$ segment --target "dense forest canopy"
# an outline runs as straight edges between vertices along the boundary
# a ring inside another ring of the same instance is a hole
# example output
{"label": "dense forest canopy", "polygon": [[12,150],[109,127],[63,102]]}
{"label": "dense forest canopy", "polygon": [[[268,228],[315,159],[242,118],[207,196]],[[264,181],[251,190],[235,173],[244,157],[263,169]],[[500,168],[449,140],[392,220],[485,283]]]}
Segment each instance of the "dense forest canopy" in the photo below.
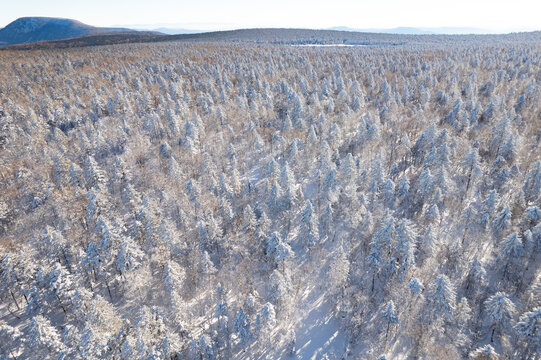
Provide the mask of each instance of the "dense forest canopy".
{"label": "dense forest canopy", "polygon": [[80,49],[0,53],[0,359],[258,359],[262,358],[375,359],[498,359],[535,359],[541,350],[541,50],[539,41],[470,41],[426,45],[319,48],[227,43],[118,45]]}

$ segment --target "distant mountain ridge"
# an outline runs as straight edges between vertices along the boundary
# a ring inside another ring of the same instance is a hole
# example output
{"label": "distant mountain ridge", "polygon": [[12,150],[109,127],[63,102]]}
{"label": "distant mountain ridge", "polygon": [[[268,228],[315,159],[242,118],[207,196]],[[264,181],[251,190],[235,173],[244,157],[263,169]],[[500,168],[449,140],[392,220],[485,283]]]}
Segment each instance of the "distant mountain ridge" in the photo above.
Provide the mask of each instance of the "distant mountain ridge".
{"label": "distant mountain ridge", "polygon": [[[92,32],[86,35],[78,36],[71,33],[71,37],[65,37],[68,31],[62,33],[63,37],[55,40],[36,40],[33,36],[30,42],[26,35],[26,42],[18,43],[11,45],[0,46],[0,50],[28,50],[69,48],[107,45],[158,42],[180,42],[245,43],[291,45],[359,45],[382,46],[423,45],[445,45],[449,43],[485,44],[490,43],[541,43],[541,31],[503,34],[475,34],[471,35],[427,34],[398,34],[390,32],[373,33],[356,30],[326,30],[279,28],[258,28],[169,35],[159,32],[112,28],[96,28],[77,22],[72,21],[76,28]],[[18,21],[18,28],[11,24],[0,31],[0,42],[3,31],[16,29],[15,33],[21,37],[25,34],[35,34],[47,27],[32,21],[27,23]]]}
{"label": "distant mountain ridge", "polygon": [[12,22],[0,30],[0,46],[16,44],[23,44],[44,41],[73,38],[77,37],[110,33],[129,32],[135,32],[135,30],[124,28],[104,28],[91,26],[83,23],[76,20],[60,18],[40,17],[23,17]]}
{"label": "distant mountain ridge", "polygon": [[160,27],[159,28],[155,28],[150,31],[152,31],[161,33],[169,35],[190,34],[195,34],[200,33],[211,32],[211,30],[199,30],[180,28]]}
{"label": "distant mountain ridge", "polygon": [[407,34],[411,35],[430,34],[435,34],[432,32],[411,27],[400,27],[389,29],[362,29],[352,28],[344,26],[339,26],[335,27],[332,27],[325,30],[344,31],[351,32],[374,33],[397,34]]}
{"label": "distant mountain ridge", "polygon": [[455,35],[478,34],[495,34],[495,32],[486,29],[467,27],[447,27],[427,28],[405,27],[400,27],[385,29],[359,29],[342,26],[338,26],[327,29],[330,30],[357,32],[380,33],[392,34],[415,35]]}

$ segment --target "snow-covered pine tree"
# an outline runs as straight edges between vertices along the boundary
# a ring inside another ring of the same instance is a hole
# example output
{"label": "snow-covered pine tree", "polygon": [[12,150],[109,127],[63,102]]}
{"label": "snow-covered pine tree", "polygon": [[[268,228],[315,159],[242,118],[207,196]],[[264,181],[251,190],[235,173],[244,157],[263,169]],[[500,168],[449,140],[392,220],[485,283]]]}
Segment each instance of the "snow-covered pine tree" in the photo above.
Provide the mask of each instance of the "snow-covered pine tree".
{"label": "snow-covered pine tree", "polygon": [[428,298],[432,304],[436,314],[444,314],[449,320],[453,315],[455,308],[456,294],[450,281],[448,277],[442,274],[437,277],[434,281],[431,288]]}
{"label": "snow-covered pine tree", "polygon": [[271,189],[270,189],[267,201],[267,205],[269,209],[272,213],[276,213],[282,209],[282,190],[278,182],[279,181],[274,180]]}
{"label": "snow-covered pine tree", "polygon": [[285,260],[294,256],[293,250],[291,248],[287,243],[282,240],[278,232],[274,231],[267,240],[266,254],[268,258],[272,259],[272,260],[276,266],[282,265],[282,272],[283,270],[283,264]]}
{"label": "snow-covered pine tree", "polygon": [[301,213],[300,219],[300,223],[299,236],[301,240],[305,247],[309,249],[319,243],[319,237],[317,220],[317,216],[314,212],[312,201],[307,200],[304,208]]}
{"label": "snow-covered pine tree", "polygon": [[257,227],[257,219],[250,205],[249,204],[244,207],[243,214],[243,221],[242,226],[244,230],[251,232],[255,231]]}
{"label": "snow-covered pine tree", "polygon": [[399,221],[396,227],[396,242],[394,246],[397,261],[400,265],[400,270],[399,277],[403,280],[406,271],[415,264],[415,246],[418,236],[416,228],[410,220],[404,218]]}
{"label": "snow-covered pine tree", "polygon": [[27,342],[33,349],[33,356],[44,358],[56,357],[63,348],[60,335],[57,329],[53,326],[49,320],[41,315],[35,315],[29,323],[27,334]]}
{"label": "snow-covered pine tree", "polygon": [[480,176],[482,172],[481,167],[481,162],[479,154],[479,149],[472,147],[467,152],[462,163],[462,170],[466,179],[466,186],[463,197],[467,195],[470,188]]}
{"label": "snow-covered pine tree", "polygon": [[420,282],[420,280],[416,278],[412,278],[408,284],[409,289],[413,292],[417,294],[421,294],[424,290],[425,289],[424,285]]}
{"label": "snow-covered pine tree", "polygon": [[245,347],[252,339],[251,324],[249,316],[248,316],[241,307],[237,313],[233,325],[233,331],[236,335],[238,339],[240,347]]}
{"label": "snow-covered pine tree", "polygon": [[509,236],[504,239],[501,243],[501,251],[503,256],[508,259],[511,258],[517,258],[522,254],[523,250],[523,246],[522,241],[520,236],[515,232]]}
{"label": "snow-covered pine tree", "polygon": [[495,349],[489,344],[483,346],[476,349],[469,354],[469,358],[473,360],[496,360],[499,358],[499,354],[495,351]]}
{"label": "snow-covered pine tree", "polygon": [[537,161],[531,165],[530,169],[526,175],[523,187],[523,191],[525,195],[525,201],[534,201],[541,196],[541,161]]}
{"label": "snow-covered pine tree", "polygon": [[321,230],[320,232],[320,236],[334,241],[334,237],[332,235],[334,232],[333,220],[333,216],[334,210],[333,212],[332,206],[330,202],[328,202],[321,216],[319,221]]}
{"label": "snow-covered pine tree", "polygon": [[505,326],[510,320],[516,311],[516,308],[513,302],[507,297],[505,293],[501,292],[498,292],[488,298],[485,302],[485,306],[488,313],[495,327],[492,330],[491,339],[492,343],[494,339],[494,334],[496,327]]}
{"label": "snow-covered pine tree", "polygon": [[528,346],[532,347],[534,351],[539,351],[541,348],[541,306],[532,310],[521,315],[516,325],[516,329],[519,335],[524,338],[528,339],[529,343]]}

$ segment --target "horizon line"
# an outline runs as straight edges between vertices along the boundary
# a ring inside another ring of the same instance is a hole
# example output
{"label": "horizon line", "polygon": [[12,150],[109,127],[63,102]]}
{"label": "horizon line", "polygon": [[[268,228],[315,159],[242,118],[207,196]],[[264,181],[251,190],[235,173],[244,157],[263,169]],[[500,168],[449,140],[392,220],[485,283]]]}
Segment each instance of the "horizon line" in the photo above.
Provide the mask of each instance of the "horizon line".
{"label": "horizon line", "polygon": [[[323,27],[280,25],[266,25],[260,26],[229,23],[198,22],[184,23],[167,23],[145,24],[124,24],[96,25],[72,18],[59,16],[21,16],[0,27],[1,30],[13,22],[22,18],[39,18],[66,19],[80,22],[84,24],[96,27],[115,28],[127,28],[132,30],[149,31],[161,29],[180,30],[195,32],[211,32],[241,30],[256,29],[293,29],[341,31],[352,32],[383,33],[403,35],[490,35],[520,33],[541,31],[541,28],[514,28],[498,29],[469,26],[453,26],[449,25],[439,26],[427,26],[403,25],[390,27],[372,28],[361,28],[345,25],[339,25]],[[429,32],[426,34],[404,33],[392,33],[393,30],[399,30],[401,29],[408,29]],[[464,32],[453,32],[453,30],[458,31],[462,30]],[[216,25],[222,25],[219,27],[213,27]],[[440,30],[449,32],[437,32]],[[474,32],[466,32],[470,30]]]}

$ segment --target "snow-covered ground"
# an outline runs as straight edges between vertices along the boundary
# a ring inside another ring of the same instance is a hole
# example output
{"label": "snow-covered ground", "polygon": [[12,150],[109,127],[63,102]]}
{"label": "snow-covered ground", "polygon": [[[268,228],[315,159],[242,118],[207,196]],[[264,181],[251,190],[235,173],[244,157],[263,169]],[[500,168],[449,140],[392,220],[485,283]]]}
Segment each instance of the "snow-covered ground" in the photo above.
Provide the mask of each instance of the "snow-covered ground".
{"label": "snow-covered ground", "polygon": [[302,300],[300,301],[295,320],[296,346],[296,354],[298,359],[323,359],[326,355],[330,359],[342,359],[346,350],[347,341],[344,333],[340,331],[338,321],[333,317],[331,305],[325,299],[325,288],[318,287],[311,288]]}
{"label": "snow-covered ground", "polygon": [[359,44],[295,44],[290,46],[299,47],[360,47],[369,46],[371,45]]}

